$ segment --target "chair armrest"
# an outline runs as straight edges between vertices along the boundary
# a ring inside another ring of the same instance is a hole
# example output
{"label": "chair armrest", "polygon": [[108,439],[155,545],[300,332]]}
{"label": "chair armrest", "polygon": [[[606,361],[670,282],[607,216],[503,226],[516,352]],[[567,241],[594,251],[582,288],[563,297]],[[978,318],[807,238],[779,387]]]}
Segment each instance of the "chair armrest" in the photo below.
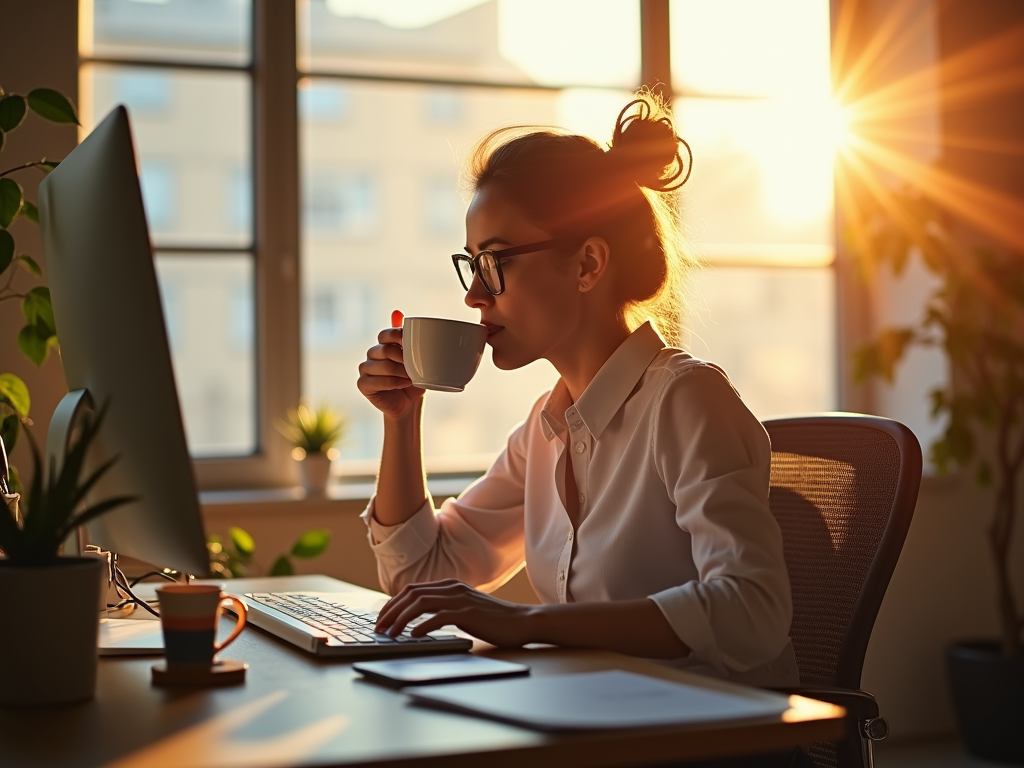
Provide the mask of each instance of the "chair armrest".
{"label": "chair armrest", "polygon": [[848,689],[831,686],[799,686],[797,687],[773,690],[790,695],[798,695],[827,702],[844,707],[853,719],[860,721],[879,717],[879,711],[877,703],[873,695],[864,691]]}

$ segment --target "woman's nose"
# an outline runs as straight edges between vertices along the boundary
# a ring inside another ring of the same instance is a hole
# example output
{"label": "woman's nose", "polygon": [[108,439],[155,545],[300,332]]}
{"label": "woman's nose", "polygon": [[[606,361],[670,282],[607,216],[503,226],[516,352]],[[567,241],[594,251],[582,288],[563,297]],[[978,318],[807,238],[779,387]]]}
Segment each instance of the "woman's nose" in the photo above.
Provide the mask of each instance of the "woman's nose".
{"label": "woman's nose", "polygon": [[473,280],[465,297],[465,302],[470,308],[481,309],[493,305],[494,301],[494,297],[484,286],[478,274],[474,274]]}

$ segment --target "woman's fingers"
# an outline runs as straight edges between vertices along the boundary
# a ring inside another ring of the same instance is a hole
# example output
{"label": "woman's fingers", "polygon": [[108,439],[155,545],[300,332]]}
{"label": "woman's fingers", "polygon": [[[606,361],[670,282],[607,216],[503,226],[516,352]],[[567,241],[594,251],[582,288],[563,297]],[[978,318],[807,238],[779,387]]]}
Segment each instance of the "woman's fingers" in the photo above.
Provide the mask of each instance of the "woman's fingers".
{"label": "woman's fingers", "polygon": [[369,359],[359,364],[358,369],[360,375],[367,376],[393,376],[409,378],[403,364],[389,359]]}
{"label": "woman's fingers", "polygon": [[435,594],[418,597],[402,609],[385,630],[390,636],[396,636],[406,629],[409,623],[427,613],[437,613],[443,611],[456,609],[463,606],[465,602],[464,598],[457,596],[444,596]]}
{"label": "woman's fingers", "polygon": [[[464,593],[474,593],[467,585],[457,580],[449,579],[441,581],[410,585],[405,587],[382,607],[379,613],[375,631],[383,632],[393,625],[399,616],[418,600],[434,598],[449,598]],[[417,616],[412,616],[406,620],[406,624]],[[431,612],[429,608],[420,612]]]}

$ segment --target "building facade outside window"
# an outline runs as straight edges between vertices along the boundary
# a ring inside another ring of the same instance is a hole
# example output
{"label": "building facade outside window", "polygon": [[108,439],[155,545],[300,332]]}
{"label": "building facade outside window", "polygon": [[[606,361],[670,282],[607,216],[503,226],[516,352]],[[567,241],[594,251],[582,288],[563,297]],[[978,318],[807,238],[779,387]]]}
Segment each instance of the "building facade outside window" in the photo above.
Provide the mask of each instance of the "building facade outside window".
{"label": "building facade outside window", "polygon": [[[301,370],[287,371],[314,402],[324,401],[346,410],[352,427],[336,469],[357,475],[374,472],[382,434],[379,415],[355,389],[356,368],[392,311],[473,319],[448,256],[465,246],[462,222],[469,197],[457,186],[463,164],[478,138],[503,125],[558,125],[606,143],[619,110],[642,80],[639,0],[424,0],[414,3],[361,0],[300,0],[293,29],[263,31],[263,35],[296,34],[296,70],[300,333],[279,343],[301,349]],[[692,352],[723,364],[757,416],[837,407],[831,160],[805,123],[828,98],[829,21],[827,0],[671,1],[671,47],[679,129],[697,158],[681,212],[690,245],[709,265],[694,275],[687,301]],[[273,257],[256,242],[253,200],[264,199],[273,216],[274,190],[260,189],[253,142],[261,112],[254,108],[254,19],[262,0],[168,0],[158,4],[124,0],[90,0],[82,14],[82,107],[88,129],[119,101],[127,103],[133,123],[190,450],[198,461],[256,459],[276,413],[264,403],[259,358],[275,353],[259,321],[287,290],[259,260]],[[425,452],[429,471],[480,471],[502,447],[507,434],[558,376],[543,360],[516,372],[498,372],[486,358],[478,375],[461,395],[429,393],[425,413]]]}

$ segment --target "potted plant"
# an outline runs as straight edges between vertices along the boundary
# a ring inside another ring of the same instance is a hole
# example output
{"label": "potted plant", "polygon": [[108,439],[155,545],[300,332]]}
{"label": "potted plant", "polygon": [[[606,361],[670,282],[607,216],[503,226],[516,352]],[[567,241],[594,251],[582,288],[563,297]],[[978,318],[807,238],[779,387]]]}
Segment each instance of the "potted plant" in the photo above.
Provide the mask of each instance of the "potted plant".
{"label": "potted plant", "polygon": [[[41,276],[41,268],[29,254],[17,253],[16,243],[8,228],[21,217],[38,224],[38,208],[25,196],[23,188],[13,177],[18,174],[51,171],[59,162],[44,158],[0,170],[0,302],[20,301],[25,323],[18,333],[18,344],[21,352],[37,366],[41,365],[57,342],[56,332],[49,291],[44,285],[19,287],[19,278]],[[66,97],[53,89],[37,88],[25,95],[6,93],[0,87],[0,153],[4,150],[8,135],[20,127],[29,111],[49,121],[73,126],[79,123],[74,107]],[[30,395],[28,388],[19,376],[9,373],[0,373],[0,434],[8,451],[13,451],[22,424],[29,424]],[[12,490],[19,491],[20,482],[16,469],[11,466],[10,481]]]}
{"label": "potted plant", "polygon": [[279,421],[278,428],[293,447],[291,456],[299,462],[302,484],[308,495],[323,495],[326,490],[331,462],[339,455],[334,446],[341,440],[347,427],[346,419],[339,412],[322,403],[315,411],[306,402],[301,402],[296,409],[289,411],[287,421]]}
{"label": "potted plant", "polygon": [[14,493],[0,510],[0,547],[7,557],[0,560],[0,615],[18,617],[18,628],[8,626],[0,635],[0,706],[22,706],[66,703],[90,699],[94,695],[97,660],[97,641],[101,587],[105,585],[104,560],[96,557],[61,557],[62,542],[79,526],[133,500],[126,496],[88,504],[86,496],[117,459],[108,460],[81,480],[89,448],[102,423],[103,411],[94,419],[85,416],[77,438],[71,443],[62,464],[44,472],[39,452],[29,433],[35,472],[26,499]]}
{"label": "potted plant", "polygon": [[[239,527],[231,526],[227,532],[227,540],[217,534],[211,534],[207,540],[207,546],[210,557],[210,575],[214,578],[240,578],[251,575],[256,577],[263,569],[255,560],[256,542],[249,532]],[[310,559],[318,557],[324,553],[330,542],[330,531],[326,529],[310,529],[301,534],[293,544],[288,553],[279,555],[266,572],[266,576],[280,576],[295,575],[295,570],[291,558]]]}
{"label": "potted plant", "polygon": [[943,350],[950,367],[949,382],[930,392],[933,416],[945,418],[945,431],[932,443],[929,457],[940,473],[972,470],[975,483],[994,492],[988,535],[996,586],[994,600],[1000,627],[999,639],[958,642],[947,648],[947,665],[955,708],[968,749],[981,758],[1024,763],[1024,612],[1012,581],[1014,529],[1021,515],[1020,484],[1024,467],[1024,257],[983,248],[968,250],[957,243],[940,211],[907,188],[894,196],[896,217],[879,208],[869,209],[856,225],[861,242],[860,252],[874,263],[889,263],[898,275],[910,258],[919,257],[939,280],[920,321],[915,326],[886,329],[855,352],[855,374],[859,379],[879,375],[891,381],[897,361],[914,345]]}

